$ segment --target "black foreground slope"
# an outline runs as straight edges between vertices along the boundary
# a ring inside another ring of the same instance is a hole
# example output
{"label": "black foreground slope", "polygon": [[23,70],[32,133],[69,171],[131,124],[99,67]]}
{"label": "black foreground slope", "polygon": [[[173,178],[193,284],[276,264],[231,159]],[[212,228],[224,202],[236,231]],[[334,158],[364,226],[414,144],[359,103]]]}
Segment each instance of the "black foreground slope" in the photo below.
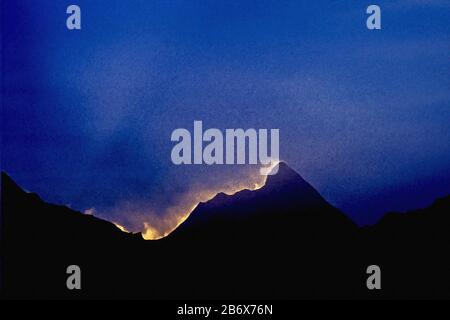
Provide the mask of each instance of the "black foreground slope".
{"label": "black foreground slope", "polygon": [[[269,177],[265,187],[255,191],[243,191],[231,196],[220,194],[212,200],[197,207],[186,222],[166,238],[156,241],[144,241],[140,235],[123,233],[111,223],[66,208],[45,203],[37,195],[24,192],[7,175],[2,173],[1,293],[3,297],[50,298],[304,298],[450,298],[450,263],[448,254],[450,245],[450,197],[436,201],[431,207],[406,214],[388,214],[375,227],[359,229],[340,212],[332,206],[294,171],[282,163],[278,175]],[[72,264],[80,265],[82,272],[82,291],[70,291],[66,289],[66,267]],[[382,272],[382,291],[369,291],[366,287],[366,267],[372,264],[380,265]]]}

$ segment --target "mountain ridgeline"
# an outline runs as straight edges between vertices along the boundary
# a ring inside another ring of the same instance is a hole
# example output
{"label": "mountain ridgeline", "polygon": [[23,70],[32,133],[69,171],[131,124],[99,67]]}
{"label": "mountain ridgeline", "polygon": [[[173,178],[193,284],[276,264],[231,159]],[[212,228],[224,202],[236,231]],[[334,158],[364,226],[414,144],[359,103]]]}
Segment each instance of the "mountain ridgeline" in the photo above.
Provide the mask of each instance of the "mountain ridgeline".
{"label": "mountain ridgeline", "polygon": [[[141,235],[122,232],[112,223],[59,206],[46,203],[35,194],[25,192],[2,172],[1,295],[6,298],[172,298],[185,299],[189,298],[314,299],[337,298],[450,298],[450,259],[448,254],[450,247],[450,197],[439,199],[430,207],[406,213],[389,213],[375,226],[359,228],[341,212],[330,204],[303,178],[282,162],[277,175],[269,176],[264,187],[254,191],[245,190],[230,196],[222,193],[205,203],[199,204],[186,221],[164,239],[146,242]],[[66,270],[69,265],[79,265],[82,271],[82,290],[68,290],[66,286]],[[381,290],[369,290],[365,284],[369,275],[365,271],[369,265],[378,265],[381,269]]]}

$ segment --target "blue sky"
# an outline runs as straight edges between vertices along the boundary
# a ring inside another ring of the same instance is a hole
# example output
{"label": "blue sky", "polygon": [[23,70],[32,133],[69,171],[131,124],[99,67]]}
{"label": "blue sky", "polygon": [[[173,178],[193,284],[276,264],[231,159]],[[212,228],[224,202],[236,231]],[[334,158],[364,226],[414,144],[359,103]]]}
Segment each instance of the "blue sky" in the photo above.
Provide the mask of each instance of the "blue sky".
{"label": "blue sky", "polygon": [[[224,128],[280,128],[280,157],[285,160],[328,199],[360,224],[373,223],[387,210],[403,210],[428,205],[436,198],[450,193],[450,26],[449,1],[376,1],[382,11],[382,30],[370,31],[365,27],[367,1],[85,1],[4,0],[2,4],[2,168],[24,187],[38,193],[46,200],[82,210],[93,208],[98,215],[120,223],[133,230],[142,230],[144,223],[165,229],[165,217],[179,214],[196,199],[193,195],[209,190],[219,191],[252,179],[257,169],[250,167],[173,166],[170,159],[170,133],[177,128],[192,128],[194,120],[202,120],[205,127]],[[79,4],[82,15],[82,31],[68,31],[65,25],[68,4]]]}

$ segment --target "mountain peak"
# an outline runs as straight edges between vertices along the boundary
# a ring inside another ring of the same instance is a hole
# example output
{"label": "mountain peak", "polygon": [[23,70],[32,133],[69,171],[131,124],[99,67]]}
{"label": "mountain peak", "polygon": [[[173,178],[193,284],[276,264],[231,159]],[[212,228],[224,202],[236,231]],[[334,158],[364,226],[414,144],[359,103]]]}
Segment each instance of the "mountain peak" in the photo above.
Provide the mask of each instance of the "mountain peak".
{"label": "mountain peak", "polygon": [[315,198],[320,195],[318,193],[301,175],[291,168],[284,162],[280,162],[273,170],[279,169],[275,174],[268,176],[264,188],[271,191],[278,190],[288,190],[297,192],[306,196],[312,196]]}
{"label": "mountain peak", "polygon": [[280,162],[272,169],[271,173],[277,172],[274,174],[269,175],[267,178],[266,184],[271,184],[286,183],[287,181],[294,180],[300,180],[304,181],[304,179],[295,171],[287,165],[288,164],[284,162]]}

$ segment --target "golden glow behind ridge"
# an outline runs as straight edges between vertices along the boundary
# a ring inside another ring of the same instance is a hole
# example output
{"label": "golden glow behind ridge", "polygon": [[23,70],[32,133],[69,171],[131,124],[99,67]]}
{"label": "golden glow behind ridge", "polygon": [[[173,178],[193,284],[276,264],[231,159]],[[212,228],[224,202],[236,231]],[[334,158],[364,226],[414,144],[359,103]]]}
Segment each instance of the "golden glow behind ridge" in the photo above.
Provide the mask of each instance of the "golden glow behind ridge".
{"label": "golden glow behind ridge", "polygon": [[[185,221],[198,205],[199,203],[208,201],[215,197],[219,193],[223,193],[227,195],[233,195],[244,190],[249,190],[253,191],[262,188],[265,184],[267,179],[267,175],[262,175],[258,174],[255,178],[255,181],[248,181],[229,186],[219,191],[202,191],[195,194],[189,204],[180,207],[174,208],[174,210],[167,219],[166,224],[170,226],[169,230],[162,232],[155,227],[148,223],[144,223],[144,230],[142,233],[143,238],[147,240],[156,240],[164,237],[169,234]],[[278,165],[279,161],[273,163],[267,168],[267,172],[269,172]]]}
{"label": "golden glow behind ridge", "polygon": [[117,223],[113,222],[114,225],[123,232],[130,233],[130,231],[129,231],[123,226]]}

